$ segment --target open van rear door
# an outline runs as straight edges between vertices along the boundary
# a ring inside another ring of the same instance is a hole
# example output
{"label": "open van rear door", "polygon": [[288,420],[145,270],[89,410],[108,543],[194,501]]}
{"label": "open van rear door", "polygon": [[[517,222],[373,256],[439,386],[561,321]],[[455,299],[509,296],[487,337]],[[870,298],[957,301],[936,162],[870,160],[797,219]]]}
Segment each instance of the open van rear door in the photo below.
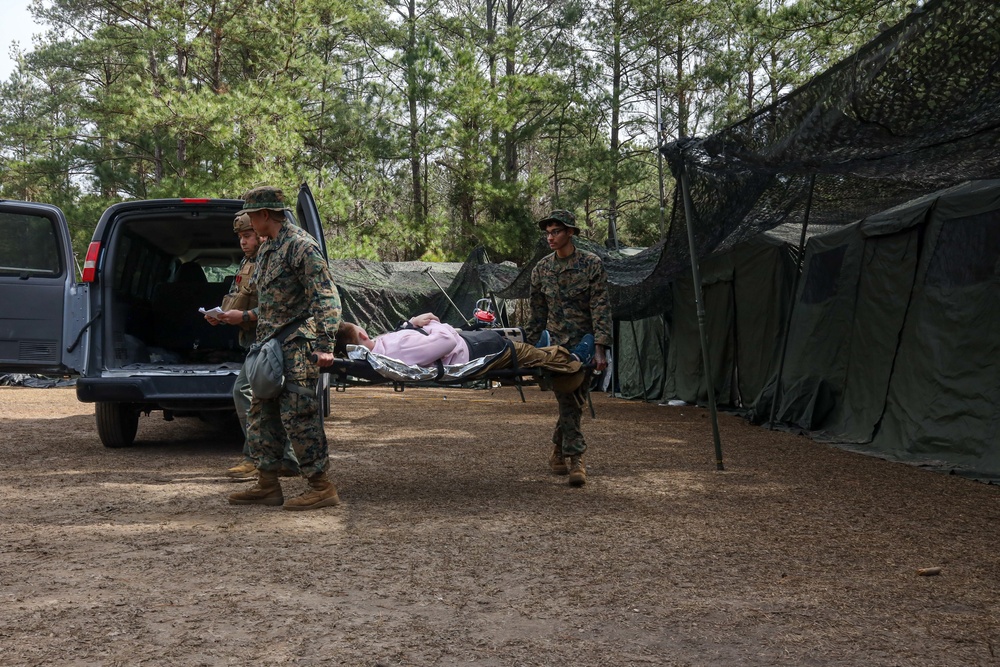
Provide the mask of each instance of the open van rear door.
{"label": "open van rear door", "polygon": [[[310,189],[306,183],[302,183],[298,193],[296,209],[296,217],[302,227],[317,239],[324,257],[329,260],[319,211]],[[325,417],[329,416],[331,407],[330,400],[331,374],[321,372],[317,392],[320,398],[321,414]]]}
{"label": "open van rear door", "polygon": [[87,286],[76,282],[77,274],[67,222],[61,210],[51,205],[0,200],[0,372],[51,374],[83,373],[86,348]]}
{"label": "open van rear door", "polygon": [[319,243],[324,257],[328,258],[326,245],[320,215],[316,204],[310,189],[307,184],[303,183],[300,187],[297,200],[296,213],[296,217],[302,227],[316,238]]}

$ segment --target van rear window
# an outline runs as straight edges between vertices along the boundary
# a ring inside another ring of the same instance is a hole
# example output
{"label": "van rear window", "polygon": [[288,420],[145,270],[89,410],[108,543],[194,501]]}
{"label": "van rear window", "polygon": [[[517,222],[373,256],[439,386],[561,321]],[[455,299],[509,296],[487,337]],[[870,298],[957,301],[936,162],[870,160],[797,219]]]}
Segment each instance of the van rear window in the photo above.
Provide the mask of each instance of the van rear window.
{"label": "van rear window", "polygon": [[48,276],[57,276],[62,272],[59,243],[54,221],[45,217],[25,214],[0,213],[0,273]]}

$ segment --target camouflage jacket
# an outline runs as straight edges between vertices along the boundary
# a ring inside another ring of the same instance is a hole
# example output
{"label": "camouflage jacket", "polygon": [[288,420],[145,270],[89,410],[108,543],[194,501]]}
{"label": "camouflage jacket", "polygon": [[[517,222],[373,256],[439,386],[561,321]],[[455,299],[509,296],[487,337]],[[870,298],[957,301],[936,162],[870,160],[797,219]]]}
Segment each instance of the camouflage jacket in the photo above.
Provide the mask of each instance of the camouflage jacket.
{"label": "camouflage jacket", "polygon": [[285,339],[286,341],[297,337],[315,340],[314,352],[332,352],[336,332],[341,319],[341,305],[338,292],[318,243],[307,231],[285,222],[276,237],[262,244],[257,255],[257,270],[255,279],[258,289],[258,310],[257,342],[262,342],[278,332],[283,326],[296,319],[310,317]]}
{"label": "camouflage jacket", "polygon": [[596,344],[610,347],[613,341],[611,308],[607,285],[607,277],[601,259],[594,254],[575,247],[573,254],[563,260],[553,253],[540,260],[531,273],[530,304],[531,314],[525,330],[526,339],[532,343],[536,341],[543,330],[548,330],[553,344],[568,347],[575,346],[586,333],[594,334]]}
{"label": "camouflage jacket", "polygon": [[[257,289],[255,279],[256,255],[252,257],[243,257],[228,294],[222,300],[222,310],[229,310],[233,309],[251,311],[255,316],[257,312]],[[246,349],[254,342],[257,323],[255,319],[248,322],[240,324],[239,341],[240,346]]]}

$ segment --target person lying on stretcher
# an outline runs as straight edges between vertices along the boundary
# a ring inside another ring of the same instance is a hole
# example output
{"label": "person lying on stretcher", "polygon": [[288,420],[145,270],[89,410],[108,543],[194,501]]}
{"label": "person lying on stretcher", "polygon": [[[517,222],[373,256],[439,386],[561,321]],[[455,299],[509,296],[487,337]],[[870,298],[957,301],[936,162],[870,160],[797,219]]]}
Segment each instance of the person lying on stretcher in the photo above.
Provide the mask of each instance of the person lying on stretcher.
{"label": "person lying on stretcher", "polygon": [[[337,356],[345,356],[347,345],[360,345],[375,353],[413,366],[432,367],[439,363],[447,366],[464,364],[473,359],[501,352],[489,365],[488,370],[512,368],[511,350],[502,334],[492,330],[460,331],[440,321],[432,312],[412,317],[398,330],[380,335],[372,339],[362,327],[348,322],[342,322],[337,332],[334,353],[316,355],[319,366],[331,366]],[[572,391],[584,381],[583,365],[564,348],[557,346],[537,348],[519,341],[511,341],[517,364],[520,368],[542,368],[560,377],[553,379],[553,387],[558,391]]]}

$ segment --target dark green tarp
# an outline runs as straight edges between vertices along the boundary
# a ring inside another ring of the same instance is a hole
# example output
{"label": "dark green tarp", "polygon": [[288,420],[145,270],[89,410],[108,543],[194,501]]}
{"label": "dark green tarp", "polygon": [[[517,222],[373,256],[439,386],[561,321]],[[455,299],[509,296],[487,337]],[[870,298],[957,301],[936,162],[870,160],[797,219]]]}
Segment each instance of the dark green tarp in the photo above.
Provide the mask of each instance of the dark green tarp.
{"label": "dark green tarp", "polygon": [[975,476],[1000,478],[1000,180],[955,189],[938,200],[927,221],[908,312],[902,330],[883,422],[871,444],[873,449],[903,459],[937,465]]}
{"label": "dark green tarp", "polygon": [[[510,282],[518,274],[518,268],[510,264],[490,264],[483,249],[475,249],[464,263],[412,262],[377,262],[365,260],[330,260],[329,265],[341,298],[344,319],[362,325],[373,335],[393,330],[405,319],[420,313],[433,312],[445,322],[459,327],[471,321],[478,301],[491,295],[498,287]],[[503,312],[503,303],[499,302],[495,312]]]}
{"label": "dark green tarp", "polygon": [[[1000,270],[1000,181],[979,181],[950,188],[872,216],[836,232],[811,239],[807,245],[802,280],[794,305],[777,419],[834,442],[859,444],[861,449],[896,459],[941,467],[981,477],[1000,475]],[[754,410],[762,422],[770,406],[769,396],[761,395]]]}
{"label": "dark green tarp", "polygon": [[[720,405],[740,406],[754,399],[777,369],[778,351],[775,341],[781,338],[796,268],[796,247],[777,234],[763,234],[702,260],[700,266],[706,315],[706,328],[717,400]],[[690,274],[685,274],[672,282],[665,331],[662,318],[649,318],[635,322],[620,322],[616,358],[619,364],[619,379],[622,396],[629,398],[643,397],[643,379],[646,399],[677,399],[692,403],[706,403],[707,397],[697,316]],[[642,375],[637,371],[635,336],[640,340]]]}
{"label": "dark green tarp", "polygon": [[666,351],[668,347],[668,326],[665,314],[633,321],[616,321],[616,346],[612,351],[614,362],[617,366],[615,372],[617,376],[620,396],[624,398],[657,401],[664,395],[667,379],[666,370]]}
{"label": "dark green tarp", "polygon": [[908,301],[898,295],[909,293],[918,246],[914,229],[865,238],[859,223],[828,235],[812,239],[807,246],[802,279],[790,329],[779,409],[776,413],[777,421],[792,422],[808,430],[822,428],[832,437],[844,442],[867,442],[882,411],[900,329]]}
{"label": "dark green tarp", "polygon": [[442,302],[442,287],[447,289],[459,273],[463,263],[399,262],[376,262],[364,260],[331,260],[330,265],[331,273],[339,291],[345,320],[363,325],[372,336],[393,330],[404,320],[415,314],[433,312],[450,322],[455,315]]}

